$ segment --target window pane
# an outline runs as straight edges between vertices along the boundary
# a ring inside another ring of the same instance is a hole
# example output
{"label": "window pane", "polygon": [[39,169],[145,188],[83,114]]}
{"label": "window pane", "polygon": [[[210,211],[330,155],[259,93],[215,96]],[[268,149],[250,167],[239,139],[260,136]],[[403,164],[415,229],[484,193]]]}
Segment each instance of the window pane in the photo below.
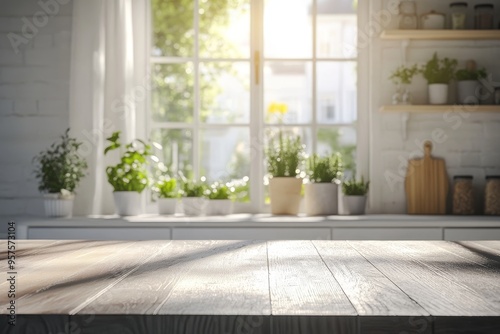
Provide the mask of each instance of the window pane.
{"label": "window pane", "polygon": [[349,126],[343,127],[319,128],[317,134],[317,153],[323,155],[327,155],[338,152],[342,154],[345,170],[353,170],[355,166],[356,134],[356,128]]}
{"label": "window pane", "polygon": [[208,123],[248,123],[250,111],[250,92],[249,88],[250,82],[250,66],[248,62],[241,62],[235,63],[223,62],[200,63],[200,71],[201,121]]}
{"label": "window pane", "polygon": [[270,112],[269,108],[272,103],[284,103],[287,107],[287,111],[283,116],[283,121],[285,124],[306,123],[311,122],[312,98],[312,66],[311,62],[266,62],[264,69],[264,118],[267,123],[279,123],[281,115]]}
{"label": "window pane", "polygon": [[317,122],[321,124],[333,124],[337,123],[348,124],[354,122],[357,118],[357,104],[356,81],[357,77],[356,70],[356,62],[317,62]]}
{"label": "window pane", "polygon": [[240,179],[250,176],[250,162],[249,133],[248,128],[234,127],[217,129],[203,129],[200,133],[200,175],[206,176],[209,181],[213,181],[217,180],[224,181],[229,181],[235,179]]}
{"label": "window pane", "polygon": [[165,56],[188,57],[193,56],[194,34],[194,0],[152,0],[153,40],[152,56]]}
{"label": "window pane", "polygon": [[193,118],[193,92],[194,80],[193,67],[192,63],[187,63],[183,64],[155,64],[153,73],[154,87],[152,94],[152,108],[153,120],[161,122],[191,122]]}
{"label": "window pane", "polygon": [[264,11],[264,54],[266,58],[312,58],[312,20],[311,16],[312,0],[266,0]]}
{"label": "window pane", "polygon": [[322,58],[355,58],[357,55],[357,26],[356,5],[354,0],[318,0],[317,7],[317,41],[316,45],[317,51],[317,57]]}
{"label": "window pane", "polygon": [[199,3],[199,20],[200,32],[199,36],[200,56],[207,58],[249,58],[250,54],[250,0],[201,0]]}
{"label": "window pane", "polygon": [[175,175],[179,172],[181,172],[187,177],[192,176],[193,169],[192,158],[192,146],[193,148],[192,131],[189,129],[154,129],[151,134],[151,139],[154,144],[153,147],[155,152],[154,153],[167,168],[170,175]]}

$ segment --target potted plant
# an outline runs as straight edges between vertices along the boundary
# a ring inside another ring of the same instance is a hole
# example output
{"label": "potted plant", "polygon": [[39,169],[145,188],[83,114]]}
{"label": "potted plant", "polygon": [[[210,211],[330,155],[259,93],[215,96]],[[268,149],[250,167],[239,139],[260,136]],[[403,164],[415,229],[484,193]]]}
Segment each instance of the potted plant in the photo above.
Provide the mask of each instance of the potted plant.
{"label": "potted plant", "polygon": [[59,142],[54,142],[49,149],[41,152],[33,158],[35,169],[34,173],[39,182],[38,190],[43,193],[45,214],[50,217],[70,217],[72,214],[74,195],[74,191],[85,174],[87,167],[86,161],[78,154],[78,150],[82,143],[69,136],[70,129],[67,129],[61,137]]}
{"label": "potted plant", "polygon": [[303,160],[303,147],[300,136],[286,135],[280,130],[278,133],[278,139],[272,138],[266,150],[267,162],[267,168],[269,175],[269,192],[271,208],[271,213],[278,215],[298,215],[301,198],[302,179],[300,176],[300,170]]}
{"label": "potted plant", "polygon": [[466,64],[466,69],[460,69],[455,73],[455,77],[457,81],[457,88],[458,102],[461,104],[471,104],[475,105],[479,104],[479,98],[480,92],[481,84],[479,80],[486,78],[487,74],[485,68],[477,69],[476,66],[476,62],[472,60],[468,60]]}
{"label": "potted plant", "polygon": [[338,214],[338,186],[342,173],[343,168],[340,154],[334,154],[330,156],[321,157],[314,153],[307,161],[307,170],[310,182],[305,185],[305,210],[307,215],[331,215]]}
{"label": "potted plant", "polygon": [[162,177],[155,185],[153,189],[158,195],[158,200],[157,198],[158,206],[158,213],[161,215],[172,215],[176,213],[176,208],[179,196],[179,192],[177,188],[177,180],[174,178]]}
{"label": "potted plant", "polygon": [[360,215],[365,213],[366,201],[367,195],[369,188],[369,181],[365,182],[362,176],[360,181],[356,181],[354,176],[350,181],[346,181],[342,184],[342,188],[344,196],[344,202],[347,213],[354,215]]}
{"label": "potted plant", "polygon": [[407,67],[402,65],[395,70],[389,77],[397,87],[397,92],[393,95],[392,100],[392,104],[397,104],[412,105],[412,96],[408,88],[408,87],[412,82],[413,77],[419,72],[418,66],[414,64],[414,65]]}
{"label": "potted plant", "polygon": [[206,194],[207,188],[205,183],[206,179],[202,177],[199,182],[196,182],[191,180],[187,180],[183,182],[181,191],[180,192],[181,198],[181,202],[183,209],[184,214],[190,216],[195,216],[204,214],[206,204],[206,200],[204,197]]}
{"label": "potted plant", "polygon": [[218,182],[214,182],[209,188],[206,194],[206,197],[208,200],[206,207],[206,215],[228,215],[232,213],[233,206],[233,202],[232,200],[234,188],[230,187],[229,184],[226,184]]}
{"label": "potted plant", "polygon": [[[151,146],[138,138],[125,146],[125,150],[121,156],[118,164],[106,168],[107,179],[113,188],[113,193],[116,211],[119,216],[126,216],[137,215],[143,213],[143,204],[141,194],[149,184],[148,163],[148,157],[151,155]],[[107,139],[110,145],[104,149],[104,154],[122,147],[120,140],[120,131],[116,131]]]}
{"label": "potted plant", "polygon": [[442,104],[446,104],[448,100],[448,87],[449,83],[453,78],[455,73],[455,69],[457,65],[457,60],[447,58],[439,59],[437,53],[434,53],[433,58],[428,61],[421,69],[421,72],[428,83],[428,87],[429,103],[437,105]]}

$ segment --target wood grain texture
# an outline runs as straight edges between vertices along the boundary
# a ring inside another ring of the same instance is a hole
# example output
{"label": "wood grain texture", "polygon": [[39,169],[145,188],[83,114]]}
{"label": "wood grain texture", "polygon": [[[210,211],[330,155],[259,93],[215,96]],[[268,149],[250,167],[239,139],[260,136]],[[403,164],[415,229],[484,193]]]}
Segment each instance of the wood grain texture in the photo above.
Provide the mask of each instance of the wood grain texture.
{"label": "wood grain texture", "polygon": [[427,334],[433,334],[433,318],[429,316],[411,316],[405,317],[397,316],[399,317],[391,316],[368,316],[359,318],[359,334]]}
{"label": "wood grain texture", "polygon": [[331,274],[328,268],[319,256],[312,242],[308,241],[269,241],[268,247],[269,275],[272,315],[325,315],[348,316],[357,315],[356,311],[336,280]]}
{"label": "wood grain texture", "polygon": [[409,316],[427,316],[430,314],[408,296],[346,242],[338,242],[334,243],[321,241],[313,241],[314,244],[323,260],[355,308],[358,314],[363,316],[374,315],[392,316],[396,315]]}
{"label": "wood grain texture", "polygon": [[[189,259],[190,264],[185,275],[176,281],[171,291],[163,296],[164,302],[153,312],[157,314],[193,314],[202,315],[206,314],[219,315],[271,315],[271,309],[269,299],[269,292],[266,241],[211,241],[210,246],[205,242],[206,247]],[[201,291],[204,293],[193,293],[193,291]]]}
{"label": "wood grain texture", "polygon": [[0,334],[75,334],[69,330],[71,329],[69,316],[65,315],[17,315],[16,320],[16,325],[14,326],[8,325],[4,317],[2,314],[0,322]]}
{"label": "wood grain texture", "polygon": [[[76,256],[81,257],[81,265],[85,268],[76,275],[63,276],[70,272],[76,262],[76,258],[70,259],[63,258],[54,269],[59,273],[60,278],[51,284],[41,279],[42,284],[38,286],[39,275],[44,275],[43,267],[38,273],[25,279],[26,284],[33,287],[29,294],[19,299],[19,310],[25,314],[51,313],[56,314],[73,314],[90,303],[99,295],[112,288],[115,284],[134,272],[138,267],[157,255],[160,250],[168,246],[169,242],[160,242],[152,243],[148,241],[132,242],[114,242],[100,242],[94,247],[95,253],[89,253],[84,250]],[[44,274],[50,275],[50,271]]]}
{"label": "wood grain texture", "polygon": [[358,334],[357,318],[353,316],[278,316],[273,316],[272,321],[272,334],[338,334]]}
{"label": "wood grain texture", "polygon": [[[459,283],[447,276],[445,272],[436,269],[411,256],[412,252],[404,247],[409,241],[364,241],[360,242],[354,241],[348,241],[351,245],[410,297],[414,300],[433,316],[498,316],[497,303],[493,298],[485,301],[483,296],[479,294],[468,285]],[[421,254],[427,250],[428,262],[434,261],[439,262],[439,250],[433,251],[422,246]],[[443,261],[447,261],[449,257],[443,256]]]}
{"label": "wood grain texture", "polygon": [[448,191],[448,179],[446,169],[446,165],[443,159],[436,159],[431,156],[432,146],[432,142],[428,141],[424,143],[424,157],[417,159],[411,159],[408,164],[407,172],[405,182],[405,188],[407,200],[407,212],[410,214],[446,214],[446,203]]}
{"label": "wood grain texture", "polygon": [[210,315],[99,315],[95,316],[89,315],[74,315],[71,319],[79,333],[84,334],[149,334],[158,333],[181,334],[270,334],[270,321],[269,317],[259,316],[232,316]]}
{"label": "wood grain texture", "polygon": [[451,334],[449,333],[458,334],[496,334],[500,333],[500,317],[439,317],[434,320],[434,334]]}

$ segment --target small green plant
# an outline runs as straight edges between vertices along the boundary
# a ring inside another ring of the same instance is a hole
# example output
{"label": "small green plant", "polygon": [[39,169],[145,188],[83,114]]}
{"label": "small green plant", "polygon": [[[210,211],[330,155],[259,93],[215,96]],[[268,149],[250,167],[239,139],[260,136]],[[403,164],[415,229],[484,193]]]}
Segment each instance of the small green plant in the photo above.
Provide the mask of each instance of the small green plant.
{"label": "small green plant", "polygon": [[456,59],[451,59],[447,58],[439,59],[437,53],[434,53],[433,58],[431,59],[422,67],[420,71],[429,84],[448,84],[450,80],[454,79],[455,69],[458,63]]}
{"label": "small green plant", "polygon": [[362,176],[360,181],[356,181],[356,178],[353,176],[351,180],[347,180],[343,182],[342,187],[342,188],[344,195],[349,196],[363,196],[367,194],[369,189],[369,181],[365,182],[363,177]]}
{"label": "small green plant", "polygon": [[233,195],[232,193],[234,189],[235,188],[232,188],[227,184],[216,182],[214,182],[209,188],[206,197],[211,200],[226,200],[231,199]]}
{"label": "small green plant", "polygon": [[455,77],[457,81],[480,80],[478,79],[481,79],[486,78],[487,74],[485,68],[480,68],[482,69],[476,70],[461,69],[456,72]]}
{"label": "small green plant", "polygon": [[206,186],[204,177],[202,177],[200,182],[197,182],[190,180],[183,181],[182,188],[180,191],[180,195],[183,197],[202,197],[207,194],[207,186]]}
{"label": "small green plant", "polygon": [[78,185],[81,180],[85,175],[88,166],[85,160],[78,154],[78,150],[82,143],[69,136],[69,127],[60,138],[60,142],[54,142],[49,149],[41,152],[32,159],[35,166],[34,176],[39,180],[39,191],[49,193],[64,193],[68,192],[72,193]]}
{"label": "small green plant", "polygon": [[419,69],[417,65],[413,64],[415,65],[413,65],[409,67],[402,65],[399,67],[393,72],[389,78],[393,81],[393,83],[397,85],[402,84],[411,84],[412,80],[412,79],[415,75],[419,73]]}
{"label": "small green plant", "polygon": [[164,178],[157,182],[153,188],[153,192],[154,191],[157,193],[159,198],[176,198],[179,196],[179,192],[177,188],[177,180],[173,178]]}
{"label": "small green plant", "polygon": [[[148,163],[148,158],[151,154],[151,146],[141,140],[137,139],[125,146],[125,151],[120,158],[120,163],[114,166],[107,166],[106,171],[108,181],[112,186],[115,191],[133,191],[141,193],[149,184]],[[107,140],[109,141],[110,145],[104,149],[104,154],[117,149],[121,147],[120,138],[120,130],[112,134]]]}
{"label": "small green plant", "polygon": [[295,177],[301,173],[300,169],[304,159],[304,149],[299,136],[288,135],[284,136],[282,131],[279,131],[278,140],[272,138],[266,150],[267,162],[267,168],[270,175],[274,177]]}
{"label": "small green plant", "polygon": [[330,183],[340,179],[342,175],[343,168],[341,155],[337,153],[330,156],[321,157],[314,153],[308,160],[308,173],[310,181],[314,183]]}

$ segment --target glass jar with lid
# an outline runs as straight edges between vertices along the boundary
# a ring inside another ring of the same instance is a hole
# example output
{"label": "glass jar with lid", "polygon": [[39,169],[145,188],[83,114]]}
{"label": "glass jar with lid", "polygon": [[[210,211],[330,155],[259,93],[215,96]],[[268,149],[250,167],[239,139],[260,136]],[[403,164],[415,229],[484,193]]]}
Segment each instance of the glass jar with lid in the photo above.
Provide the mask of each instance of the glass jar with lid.
{"label": "glass jar with lid", "polygon": [[451,29],[466,29],[467,21],[467,12],[468,4],[465,2],[454,2],[449,5],[450,9],[451,23]]}
{"label": "glass jar with lid", "polygon": [[485,200],[485,215],[500,215],[500,175],[495,175],[493,176],[486,176]]}
{"label": "glass jar with lid", "polygon": [[416,14],[417,10],[415,1],[411,0],[407,0],[399,2],[399,29],[418,29],[418,19]]}
{"label": "glass jar with lid", "polygon": [[462,215],[470,215],[474,214],[474,205],[473,182],[473,176],[469,175],[458,175],[454,176],[453,197],[453,214]]}
{"label": "glass jar with lid", "polygon": [[475,29],[479,29],[483,30],[494,29],[494,4],[479,4],[475,6]]}

